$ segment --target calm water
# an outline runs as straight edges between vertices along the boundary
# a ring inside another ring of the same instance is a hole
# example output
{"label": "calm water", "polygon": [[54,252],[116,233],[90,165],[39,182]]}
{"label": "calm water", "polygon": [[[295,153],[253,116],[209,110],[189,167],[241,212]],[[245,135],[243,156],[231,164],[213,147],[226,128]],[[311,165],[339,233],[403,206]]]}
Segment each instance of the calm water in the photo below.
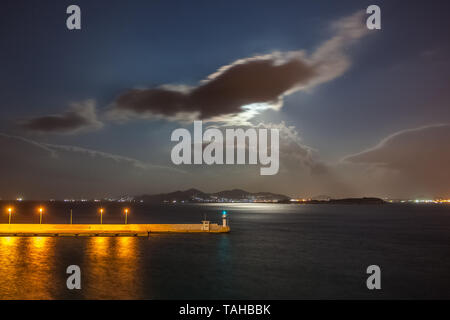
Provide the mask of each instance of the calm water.
{"label": "calm water", "polygon": [[[44,237],[28,238],[0,237],[0,298],[7,299],[239,299],[379,298],[450,298],[450,207],[431,205],[386,205],[382,206],[237,204],[219,205],[188,205],[149,206],[137,205],[131,207],[130,223],[170,223],[199,222],[205,213],[210,220],[220,220],[220,210],[226,209],[230,212],[232,232],[224,235],[204,234],[156,234],[146,238],[48,238]],[[46,205],[45,223],[68,223],[70,207],[73,207],[74,223],[91,223],[100,219],[93,204],[76,205],[54,203]],[[375,292],[365,289],[366,267],[372,264],[378,264],[382,270],[382,291]],[[66,267],[72,264],[80,265],[82,272],[82,290],[66,290]],[[39,222],[39,216],[33,212],[36,203],[20,203],[12,222]],[[120,223],[123,219],[119,204],[107,204],[104,223]],[[2,214],[0,222],[7,223],[7,214]]]}

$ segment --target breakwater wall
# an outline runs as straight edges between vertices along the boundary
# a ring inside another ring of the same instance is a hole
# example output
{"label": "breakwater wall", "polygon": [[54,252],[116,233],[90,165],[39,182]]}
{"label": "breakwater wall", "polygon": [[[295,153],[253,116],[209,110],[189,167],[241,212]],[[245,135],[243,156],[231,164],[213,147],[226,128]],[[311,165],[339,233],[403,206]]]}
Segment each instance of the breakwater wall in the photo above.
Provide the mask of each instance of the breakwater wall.
{"label": "breakwater wall", "polygon": [[230,227],[211,223],[205,226],[205,224],[0,224],[0,236],[89,236],[148,236],[152,233],[226,233],[230,231]]}

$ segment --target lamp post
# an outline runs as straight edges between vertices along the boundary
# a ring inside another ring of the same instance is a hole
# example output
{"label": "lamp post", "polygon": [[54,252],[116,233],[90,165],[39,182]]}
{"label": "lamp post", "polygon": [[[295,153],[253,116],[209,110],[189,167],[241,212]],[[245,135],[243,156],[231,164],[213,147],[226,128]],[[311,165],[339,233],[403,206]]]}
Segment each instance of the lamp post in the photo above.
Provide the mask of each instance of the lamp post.
{"label": "lamp post", "polygon": [[40,218],[40,224],[42,224],[42,218],[43,208],[41,207],[39,208]]}
{"label": "lamp post", "polygon": [[11,220],[12,208],[10,207],[8,208],[9,218],[9,224],[11,224]]}
{"label": "lamp post", "polygon": [[100,210],[101,218],[100,221],[102,225],[102,217],[104,209],[102,208]]}
{"label": "lamp post", "polygon": [[127,218],[129,210],[127,207],[124,211],[125,213],[125,224],[127,224]]}

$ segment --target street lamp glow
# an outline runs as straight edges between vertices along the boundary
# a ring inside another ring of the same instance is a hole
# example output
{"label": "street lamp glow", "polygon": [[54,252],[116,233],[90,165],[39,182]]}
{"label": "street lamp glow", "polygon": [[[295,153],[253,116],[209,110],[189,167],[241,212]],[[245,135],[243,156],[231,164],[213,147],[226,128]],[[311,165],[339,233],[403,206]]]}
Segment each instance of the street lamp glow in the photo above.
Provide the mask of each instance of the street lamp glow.
{"label": "street lamp glow", "polygon": [[7,210],[9,214],[9,224],[11,224],[11,215],[13,211],[13,208],[12,207],[8,207]]}
{"label": "street lamp glow", "polygon": [[44,210],[42,207],[39,207],[38,212],[39,210],[40,218],[40,224],[42,224],[42,214]]}
{"label": "street lamp glow", "polygon": [[101,208],[100,208],[99,212],[100,210],[101,219],[100,220],[102,225],[102,217],[104,210],[105,209]]}
{"label": "street lamp glow", "polygon": [[126,208],[124,209],[125,215],[125,224],[127,224],[127,218],[129,210],[130,209]]}

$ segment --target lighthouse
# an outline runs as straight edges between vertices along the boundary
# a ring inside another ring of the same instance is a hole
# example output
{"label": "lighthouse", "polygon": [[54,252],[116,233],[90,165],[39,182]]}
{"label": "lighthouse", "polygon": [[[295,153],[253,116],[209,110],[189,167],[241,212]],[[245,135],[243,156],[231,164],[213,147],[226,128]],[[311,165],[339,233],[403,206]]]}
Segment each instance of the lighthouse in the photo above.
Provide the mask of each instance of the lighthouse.
{"label": "lighthouse", "polygon": [[227,227],[227,211],[223,210],[225,211],[222,211],[222,215],[223,227]]}

